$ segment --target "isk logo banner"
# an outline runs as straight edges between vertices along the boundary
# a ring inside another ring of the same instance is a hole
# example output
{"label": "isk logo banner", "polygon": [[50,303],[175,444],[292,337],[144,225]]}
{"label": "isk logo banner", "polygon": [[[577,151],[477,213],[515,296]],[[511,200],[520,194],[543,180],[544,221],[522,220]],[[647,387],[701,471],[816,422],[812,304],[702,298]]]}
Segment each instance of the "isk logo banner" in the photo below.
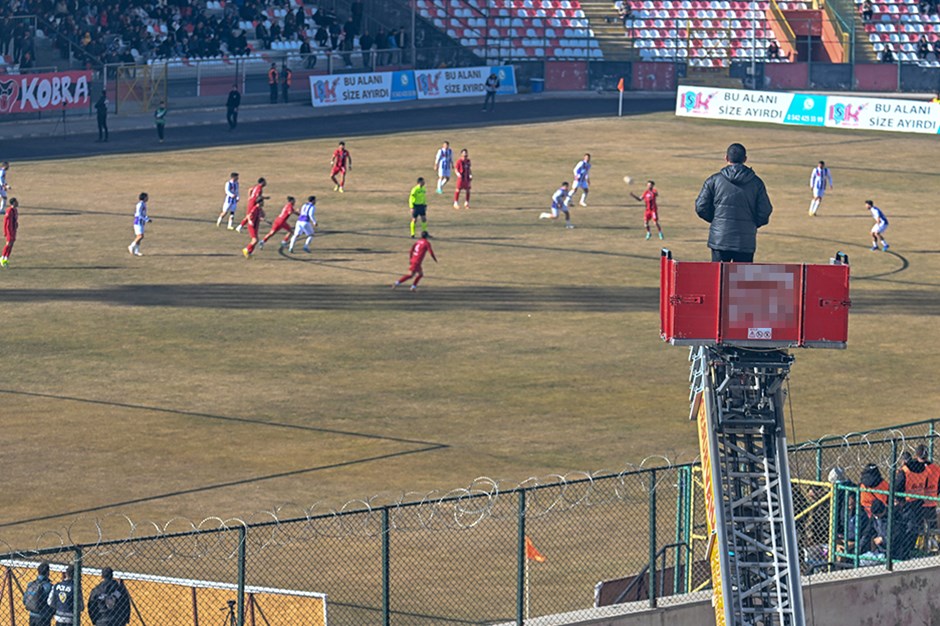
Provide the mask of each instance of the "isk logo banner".
{"label": "isk logo banner", "polygon": [[4,80],[0,82],[0,113],[10,113],[16,103],[17,97],[17,84],[15,80]]}
{"label": "isk logo banner", "polygon": [[418,88],[421,95],[425,97],[432,96],[436,96],[440,95],[440,91],[439,84],[441,76],[441,72],[435,72],[433,73],[420,73],[418,76]]}
{"label": "isk logo banner", "polygon": [[685,92],[680,95],[681,106],[689,113],[708,113],[710,103],[715,94],[714,92],[706,95],[706,93],[701,91],[694,91],[690,90]]}
{"label": "isk logo banner", "polygon": [[313,83],[314,98],[321,104],[334,103],[337,101],[337,85],[340,79],[335,77],[335,79],[317,80]]}
{"label": "isk logo banner", "polygon": [[859,126],[859,115],[866,107],[866,105],[856,105],[840,103],[839,102],[830,105],[829,109],[828,120],[838,126],[846,126],[855,127]]}

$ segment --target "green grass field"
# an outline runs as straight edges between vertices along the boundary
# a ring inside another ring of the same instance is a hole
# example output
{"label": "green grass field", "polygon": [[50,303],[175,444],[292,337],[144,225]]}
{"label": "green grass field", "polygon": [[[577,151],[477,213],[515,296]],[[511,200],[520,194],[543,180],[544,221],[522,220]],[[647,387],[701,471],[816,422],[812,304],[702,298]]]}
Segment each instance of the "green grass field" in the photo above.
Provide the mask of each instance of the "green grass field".
{"label": "green grass field", "polygon": [[[483,475],[514,485],[534,476],[626,467],[654,454],[686,462],[697,455],[694,427],[687,420],[687,351],[662,344],[658,336],[658,241],[643,241],[642,206],[628,197],[623,176],[657,181],[666,243],[680,260],[707,260],[706,228],[691,208],[703,179],[721,167],[725,145],[741,140],[768,187],[776,211],[759,238],[758,261],[825,262],[838,249],[851,255],[853,303],[848,351],[799,351],[791,382],[797,440],[935,416],[940,270],[940,213],[936,201],[936,138],[689,121],[657,113],[639,117],[355,138],[347,142],[355,160],[346,195],[332,193],[327,176],[334,140],[15,164],[9,175],[21,204],[20,233],[9,269],[0,272],[1,359],[0,400],[6,446],[0,541],[30,547],[42,531],[67,527],[78,518],[105,517],[105,528],[121,537],[120,515],[162,522],[171,518],[243,517],[287,503],[284,514],[343,505],[347,500],[462,487]],[[257,176],[267,177],[272,219],[287,195],[317,194],[320,228],[312,254],[283,255],[272,245],[248,262],[239,254],[247,237],[214,227],[224,183],[232,169],[242,173],[243,197]],[[473,210],[457,212],[431,188],[429,218],[439,263],[425,262],[427,275],[418,294],[388,289],[408,265],[408,192],[418,174],[433,181],[432,158],[442,139],[469,149],[474,165]],[[536,218],[585,150],[594,155],[589,208],[573,207],[575,231]],[[836,183],[815,219],[807,217],[809,172],[820,158],[831,166]],[[128,255],[134,203],[140,191],[149,191],[152,218],[140,259]],[[890,218],[891,254],[869,252],[867,198],[873,198]],[[90,540],[94,533],[88,521],[73,525],[74,540]]]}

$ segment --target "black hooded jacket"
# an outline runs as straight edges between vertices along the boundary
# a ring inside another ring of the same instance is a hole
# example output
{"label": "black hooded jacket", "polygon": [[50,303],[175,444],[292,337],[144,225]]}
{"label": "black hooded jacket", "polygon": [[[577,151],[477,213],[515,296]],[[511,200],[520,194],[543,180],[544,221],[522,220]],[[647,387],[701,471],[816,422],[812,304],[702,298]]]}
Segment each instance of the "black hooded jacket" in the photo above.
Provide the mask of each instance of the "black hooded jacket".
{"label": "black hooded jacket", "polygon": [[708,247],[712,249],[749,253],[755,252],[757,228],[767,224],[773,209],[764,184],[752,169],[742,164],[730,164],[706,180],[696,201],[696,212],[700,218],[710,223]]}

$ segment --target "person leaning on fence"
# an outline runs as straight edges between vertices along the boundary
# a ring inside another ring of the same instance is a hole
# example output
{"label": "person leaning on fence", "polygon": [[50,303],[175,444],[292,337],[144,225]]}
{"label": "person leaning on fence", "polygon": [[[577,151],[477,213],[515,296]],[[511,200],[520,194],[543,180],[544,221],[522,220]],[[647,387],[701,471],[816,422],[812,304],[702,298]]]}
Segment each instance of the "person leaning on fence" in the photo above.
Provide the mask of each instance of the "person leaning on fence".
{"label": "person leaning on fence", "polygon": [[109,567],[104,567],[101,571],[102,582],[97,585],[89,594],[88,605],[88,614],[94,626],[125,626],[130,620],[131,603],[129,594],[123,582],[113,580],[113,570]]}
{"label": "person leaning on fence", "polygon": [[495,73],[491,73],[486,80],[484,84],[484,88],[486,93],[482,111],[492,111],[495,107],[496,94],[500,86],[500,81],[498,75]]}
{"label": "person leaning on fence", "polygon": [[705,181],[695,203],[695,211],[699,217],[710,224],[708,242],[712,262],[753,262],[756,245],[757,230],[768,223],[773,209],[763,181],[746,165],[747,155],[745,147],[737,142],[727,148],[725,158],[727,165]]}
{"label": "person leaning on fence", "polygon": [[53,586],[49,578],[50,567],[48,562],[43,561],[37,568],[37,578],[28,584],[23,596],[23,604],[29,612],[29,626],[49,626],[56,610],[47,603]]}
{"label": "person leaning on fence", "polygon": [[60,582],[55,584],[50,592],[47,603],[54,611],[55,615],[55,621],[57,626],[73,624],[73,619],[74,603],[78,602],[78,612],[80,613],[84,610],[84,606],[81,596],[75,597],[74,592],[74,565],[69,564],[67,567]]}
{"label": "person leaning on fence", "polygon": [[97,142],[107,142],[109,138],[109,133],[107,124],[108,110],[109,105],[106,92],[102,91],[100,96],[95,105],[97,117],[98,135]]}

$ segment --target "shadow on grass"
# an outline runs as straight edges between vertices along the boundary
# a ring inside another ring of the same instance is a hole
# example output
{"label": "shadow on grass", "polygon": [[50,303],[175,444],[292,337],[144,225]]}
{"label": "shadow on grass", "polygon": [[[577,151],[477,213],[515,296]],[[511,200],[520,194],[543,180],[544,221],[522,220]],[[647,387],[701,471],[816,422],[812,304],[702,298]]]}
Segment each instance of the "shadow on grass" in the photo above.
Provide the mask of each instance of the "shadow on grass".
{"label": "shadow on grass", "polygon": [[295,286],[263,285],[247,287],[239,284],[161,285],[138,286],[134,285],[86,289],[12,289],[3,291],[4,303],[77,302],[91,302],[113,305],[153,307],[183,307],[251,310],[255,309],[428,311],[471,310],[519,312],[538,311],[561,311],[615,313],[622,312],[657,312],[659,304],[659,287],[542,286],[538,287],[477,286],[422,286],[416,294],[404,289],[392,291],[390,279],[387,285],[299,285]]}

